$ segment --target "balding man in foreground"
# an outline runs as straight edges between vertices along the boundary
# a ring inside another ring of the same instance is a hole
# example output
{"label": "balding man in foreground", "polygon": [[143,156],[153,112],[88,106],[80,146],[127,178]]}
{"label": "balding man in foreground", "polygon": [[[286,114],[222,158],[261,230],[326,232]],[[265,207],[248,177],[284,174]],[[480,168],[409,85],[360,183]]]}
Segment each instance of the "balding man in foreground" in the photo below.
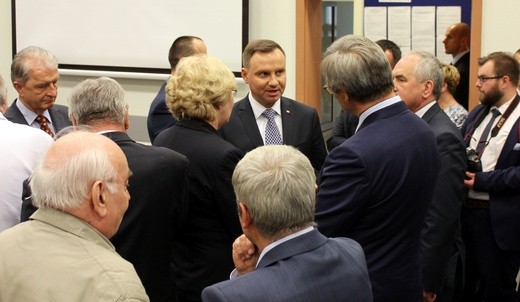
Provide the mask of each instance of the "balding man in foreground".
{"label": "balding man in foreground", "polygon": [[31,185],[34,203],[40,208],[31,216],[31,221],[20,224],[0,234],[0,301],[149,301],[144,289],[132,265],[118,255],[108,239],[116,233],[129,203],[130,197],[127,190],[128,180],[131,174],[124,154],[116,144],[106,137],[88,132],[72,132],[55,141],[31,175]]}

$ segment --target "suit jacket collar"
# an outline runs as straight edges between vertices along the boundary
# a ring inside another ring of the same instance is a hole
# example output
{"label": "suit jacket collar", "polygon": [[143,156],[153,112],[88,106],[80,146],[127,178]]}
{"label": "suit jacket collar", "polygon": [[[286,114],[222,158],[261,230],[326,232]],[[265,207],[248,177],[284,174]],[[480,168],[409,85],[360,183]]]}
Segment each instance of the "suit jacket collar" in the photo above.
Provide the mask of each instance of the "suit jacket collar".
{"label": "suit jacket collar", "polygon": [[435,101],[434,101],[435,103],[426,111],[422,117],[422,119],[428,123],[430,122],[430,121],[441,109],[437,102]]}
{"label": "suit jacket collar", "polygon": [[117,143],[126,142],[134,142],[135,144],[135,141],[130,138],[127,133],[119,131],[115,131],[111,132],[106,132],[101,134],[109,138],[115,142]]}
{"label": "suit jacket collar", "polygon": [[193,118],[186,118],[178,121],[174,127],[177,126],[203,132],[215,134],[220,135],[216,129],[204,120]]}
{"label": "suit jacket collar", "polygon": [[403,112],[408,111],[408,109],[402,100],[398,102],[391,105],[381,109],[371,114],[364,120],[362,124],[357,131],[358,132],[370,124],[378,120],[384,119],[389,117]]}
{"label": "suit jacket collar", "polygon": [[295,255],[304,253],[315,249],[325,244],[328,239],[320,233],[316,228],[314,230],[282,243],[276,246],[265,254],[258,264],[257,268],[267,267],[279,261],[290,257]]}
{"label": "suit jacket collar", "polygon": [[[252,108],[248,96],[236,103],[237,109],[237,114],[254,145],[259,146],[264,145]],[[281,96],[280,102],[282,125],[282,130],[283,134],[294,133],[295,126],[295,118],[293,117],[292,106],[292,100]],[[293,139],[295,137],[288,135],[283,135],[283,144],[290,145],[294,144]]]}
{"label": "suit jacket collar", "polygon": [[7,119],[11,121],[16,123],[28,125],[28,124],[25,118],[21,112],[16,105],[17,99],[11,104],[11,105],[8,109],[4,115]]}

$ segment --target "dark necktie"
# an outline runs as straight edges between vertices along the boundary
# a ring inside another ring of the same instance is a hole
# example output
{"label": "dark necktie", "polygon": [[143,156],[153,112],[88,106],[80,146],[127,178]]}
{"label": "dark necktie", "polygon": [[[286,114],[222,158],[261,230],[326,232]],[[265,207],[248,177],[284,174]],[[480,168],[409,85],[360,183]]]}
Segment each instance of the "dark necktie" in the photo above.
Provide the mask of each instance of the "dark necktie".
{"label": "dark necktie", "polygon": [[488,137],[494,122],[497,117],[501,114],[499,110],[498,109],[494,109],[490,111],[492,115],[490,120],[483,131],[477,146],[476,150],[477,154],[480,154],[481,152],[487,144],[488,142]]}
{"label": "dark necktie", "polygon": [[275,111],[271,108],[267,108],[262,114],[268,119],[265,131],[265,145],[281,145],[282,141],[281,136],[275,121]]}
{"label": "dark necktie", "polygon": [[50,128],[46,117],[45,116],[40,114],[40,115],[37,116],[36,120],[40,125],[40,129],[44,131],[52,137],[54,137],[54,134]]}

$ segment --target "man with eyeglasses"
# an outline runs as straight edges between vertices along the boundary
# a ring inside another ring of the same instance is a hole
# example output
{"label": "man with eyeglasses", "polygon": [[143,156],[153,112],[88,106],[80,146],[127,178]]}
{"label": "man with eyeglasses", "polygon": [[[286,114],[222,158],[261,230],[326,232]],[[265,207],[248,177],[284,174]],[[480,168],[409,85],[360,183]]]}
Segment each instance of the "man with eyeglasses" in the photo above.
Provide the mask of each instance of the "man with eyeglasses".
{"label": "man with eyeglasses", "polygon": [[466,285],[464,291],[464,301],[518,301],[519,296],[515,279],[520,267],[520,109],[518,105],[520,98],[517,92],[520,70],[519,65],[512,55],[502,52],[495,52],[479,59],[478,79],[475,85],[480,93],[480,104],[469,115],[461,130],[468,148],[468,169],[464,183],[468,191],[461,218],[463,239],[466,246]]}

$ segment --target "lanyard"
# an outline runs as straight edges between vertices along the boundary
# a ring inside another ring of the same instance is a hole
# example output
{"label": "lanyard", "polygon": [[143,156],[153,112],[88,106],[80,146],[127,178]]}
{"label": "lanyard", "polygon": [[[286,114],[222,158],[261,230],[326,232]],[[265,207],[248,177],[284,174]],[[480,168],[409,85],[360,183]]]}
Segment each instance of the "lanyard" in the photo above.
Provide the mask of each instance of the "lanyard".
{"label": "lanyard", "polygon": [[[492,130],[489,140],[497,135],[499,131],[506,121],[511,114],[516,108],[520,101],[520,96],[517,94],[513,101],[508,107],[495,126]],[[485,118],[489,112],[492,106],[487,106],[485,110],[480,114],[477,120],[473,126],[471,130],[466,137],[468,146],[469,144],[469,140],[473,135],[474,132],[482,122]]]}

